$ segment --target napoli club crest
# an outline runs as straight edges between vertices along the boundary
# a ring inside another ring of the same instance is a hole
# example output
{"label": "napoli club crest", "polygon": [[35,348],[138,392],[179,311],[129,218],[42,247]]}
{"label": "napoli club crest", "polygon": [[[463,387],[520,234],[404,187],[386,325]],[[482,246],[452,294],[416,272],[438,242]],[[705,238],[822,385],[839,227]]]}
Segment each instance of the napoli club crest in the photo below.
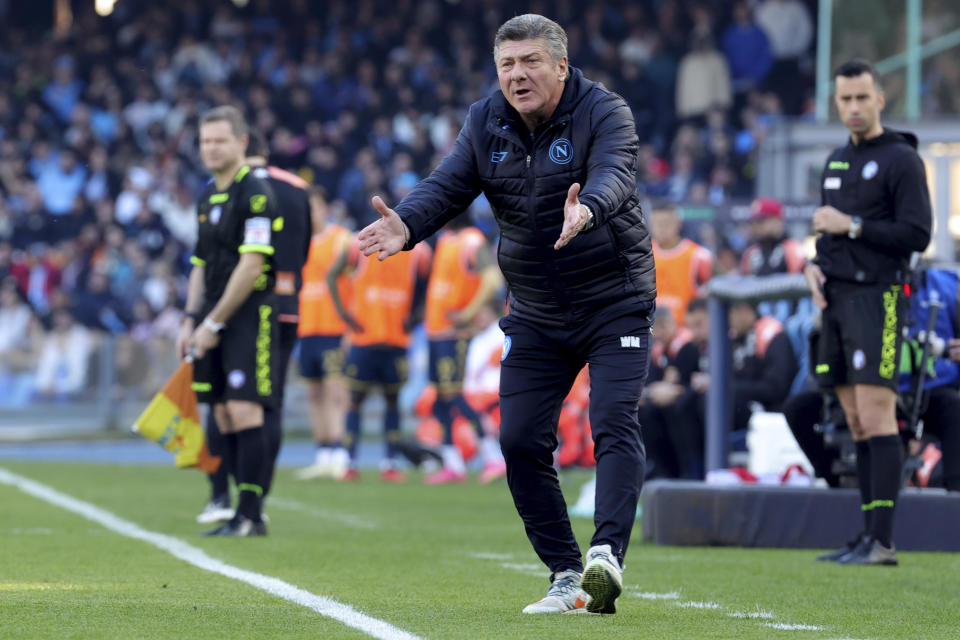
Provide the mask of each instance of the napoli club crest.
{"label": "napoli club crest", "polygon": [[549,148],[549,154],[550,158],[554,163],[562,165],[568,164],[572,161],[574,149],[571,142],[563,137],[554,141]]}
{"label": "napoli club crest", "polygon": [[877,174],[878,170],[878,166],[877,162],[871,160],[863,166],[862,173],[862,177],[867,180],[871,179]]}

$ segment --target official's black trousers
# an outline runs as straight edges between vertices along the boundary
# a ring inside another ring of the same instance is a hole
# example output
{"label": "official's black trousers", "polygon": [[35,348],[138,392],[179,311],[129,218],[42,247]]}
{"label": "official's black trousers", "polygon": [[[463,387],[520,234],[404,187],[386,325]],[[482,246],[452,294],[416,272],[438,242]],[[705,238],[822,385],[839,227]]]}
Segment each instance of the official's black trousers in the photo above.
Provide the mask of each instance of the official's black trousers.
{"label": "official's black trousers", "polygon": [[622,564],[634,521],[645,468],[645,453],[638,417],[638,403],[649,365],[653,302],[636,305],[628,313],[600,314],[579,326],[562,329],[546,328],[513,316],[503,318],[500,324],[506,335],[500,380],[501,416],[500,442],[506,463],[508,485],[534,550],[551,571],[582,570],[581,556],[568,516],[552,458],[558,444],[557,425],[563,401],[583,365],[590,363],[590,419],[595,448],[597,482],[595,513],[596,531],[590,545],[609,544]]}

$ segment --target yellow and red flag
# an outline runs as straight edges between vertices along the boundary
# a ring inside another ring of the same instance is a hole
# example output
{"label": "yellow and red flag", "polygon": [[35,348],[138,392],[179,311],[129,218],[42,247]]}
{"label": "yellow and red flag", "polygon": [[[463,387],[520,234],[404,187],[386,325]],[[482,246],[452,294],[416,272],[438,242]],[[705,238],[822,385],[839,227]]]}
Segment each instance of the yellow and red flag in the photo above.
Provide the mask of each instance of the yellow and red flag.
{"label": "yellow and red flag", "polygon": [[192,388],[193,376],[192,362],[184,361],[135,422],[132,429],[147,438],[158,443],[173,454],[177,468],[195,467],[209,473],[215,472],[219,467],[222,458],[212,456],[207,448],[204,431],[200,421],[196,394]]}

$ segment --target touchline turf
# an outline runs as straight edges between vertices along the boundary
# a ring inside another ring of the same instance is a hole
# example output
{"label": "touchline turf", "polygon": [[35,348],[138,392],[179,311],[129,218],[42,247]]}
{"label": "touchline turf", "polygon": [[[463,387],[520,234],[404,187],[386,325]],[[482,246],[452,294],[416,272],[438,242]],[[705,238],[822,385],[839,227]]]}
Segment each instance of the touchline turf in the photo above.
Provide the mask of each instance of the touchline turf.
{"label": "touchline turf", "polygon": [[[548,573],[531,551],[505,484],[426,487],[416,474],[404,485],[383,484],[370,472],[353,485],[295,481],[290,470],[282,470],[268,504],[270,535],[262,539],[203,539],[194,518],[207,499],[207,483],[199,473],[159,467],[0,462],[0,468],[106,511],[149,532],[172,537],[229,568],[254,573],[351,607],[369,620],[386,622],[387,636],[432,639],[621,639],[796,638],[802,640],[960,638],[960,555],[900,553],[901,567],[843,567],[816,563],[812,551],[660,547],[641,543],[639,525],[625,562],[624,591],[615,616],[524,616],[520,610],[546,593]],[[228,639],[369,638],[373,636],[253,586],[195,566],[147,542],[124,535],[0,481],[0,638],[221,638]],[[574,500],[586,474],[563,475],[568,500]],[[593,523],[574,520],[582,548],[586,551]]]}

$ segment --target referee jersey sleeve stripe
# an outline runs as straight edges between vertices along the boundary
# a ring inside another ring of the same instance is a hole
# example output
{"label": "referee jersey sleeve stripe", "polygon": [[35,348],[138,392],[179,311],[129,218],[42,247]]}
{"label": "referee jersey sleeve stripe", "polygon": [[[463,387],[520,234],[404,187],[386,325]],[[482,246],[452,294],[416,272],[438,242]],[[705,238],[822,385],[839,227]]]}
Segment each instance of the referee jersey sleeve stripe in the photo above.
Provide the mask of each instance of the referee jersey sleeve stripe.
{"label": "referee jersey sleeve stripe", "polygon": [[261,253],[267,255],[274,255],[275,251],[274,247],[269,245],[253,244],[245,244],[240,246],[238,250],[240,254],[247,253]]}

